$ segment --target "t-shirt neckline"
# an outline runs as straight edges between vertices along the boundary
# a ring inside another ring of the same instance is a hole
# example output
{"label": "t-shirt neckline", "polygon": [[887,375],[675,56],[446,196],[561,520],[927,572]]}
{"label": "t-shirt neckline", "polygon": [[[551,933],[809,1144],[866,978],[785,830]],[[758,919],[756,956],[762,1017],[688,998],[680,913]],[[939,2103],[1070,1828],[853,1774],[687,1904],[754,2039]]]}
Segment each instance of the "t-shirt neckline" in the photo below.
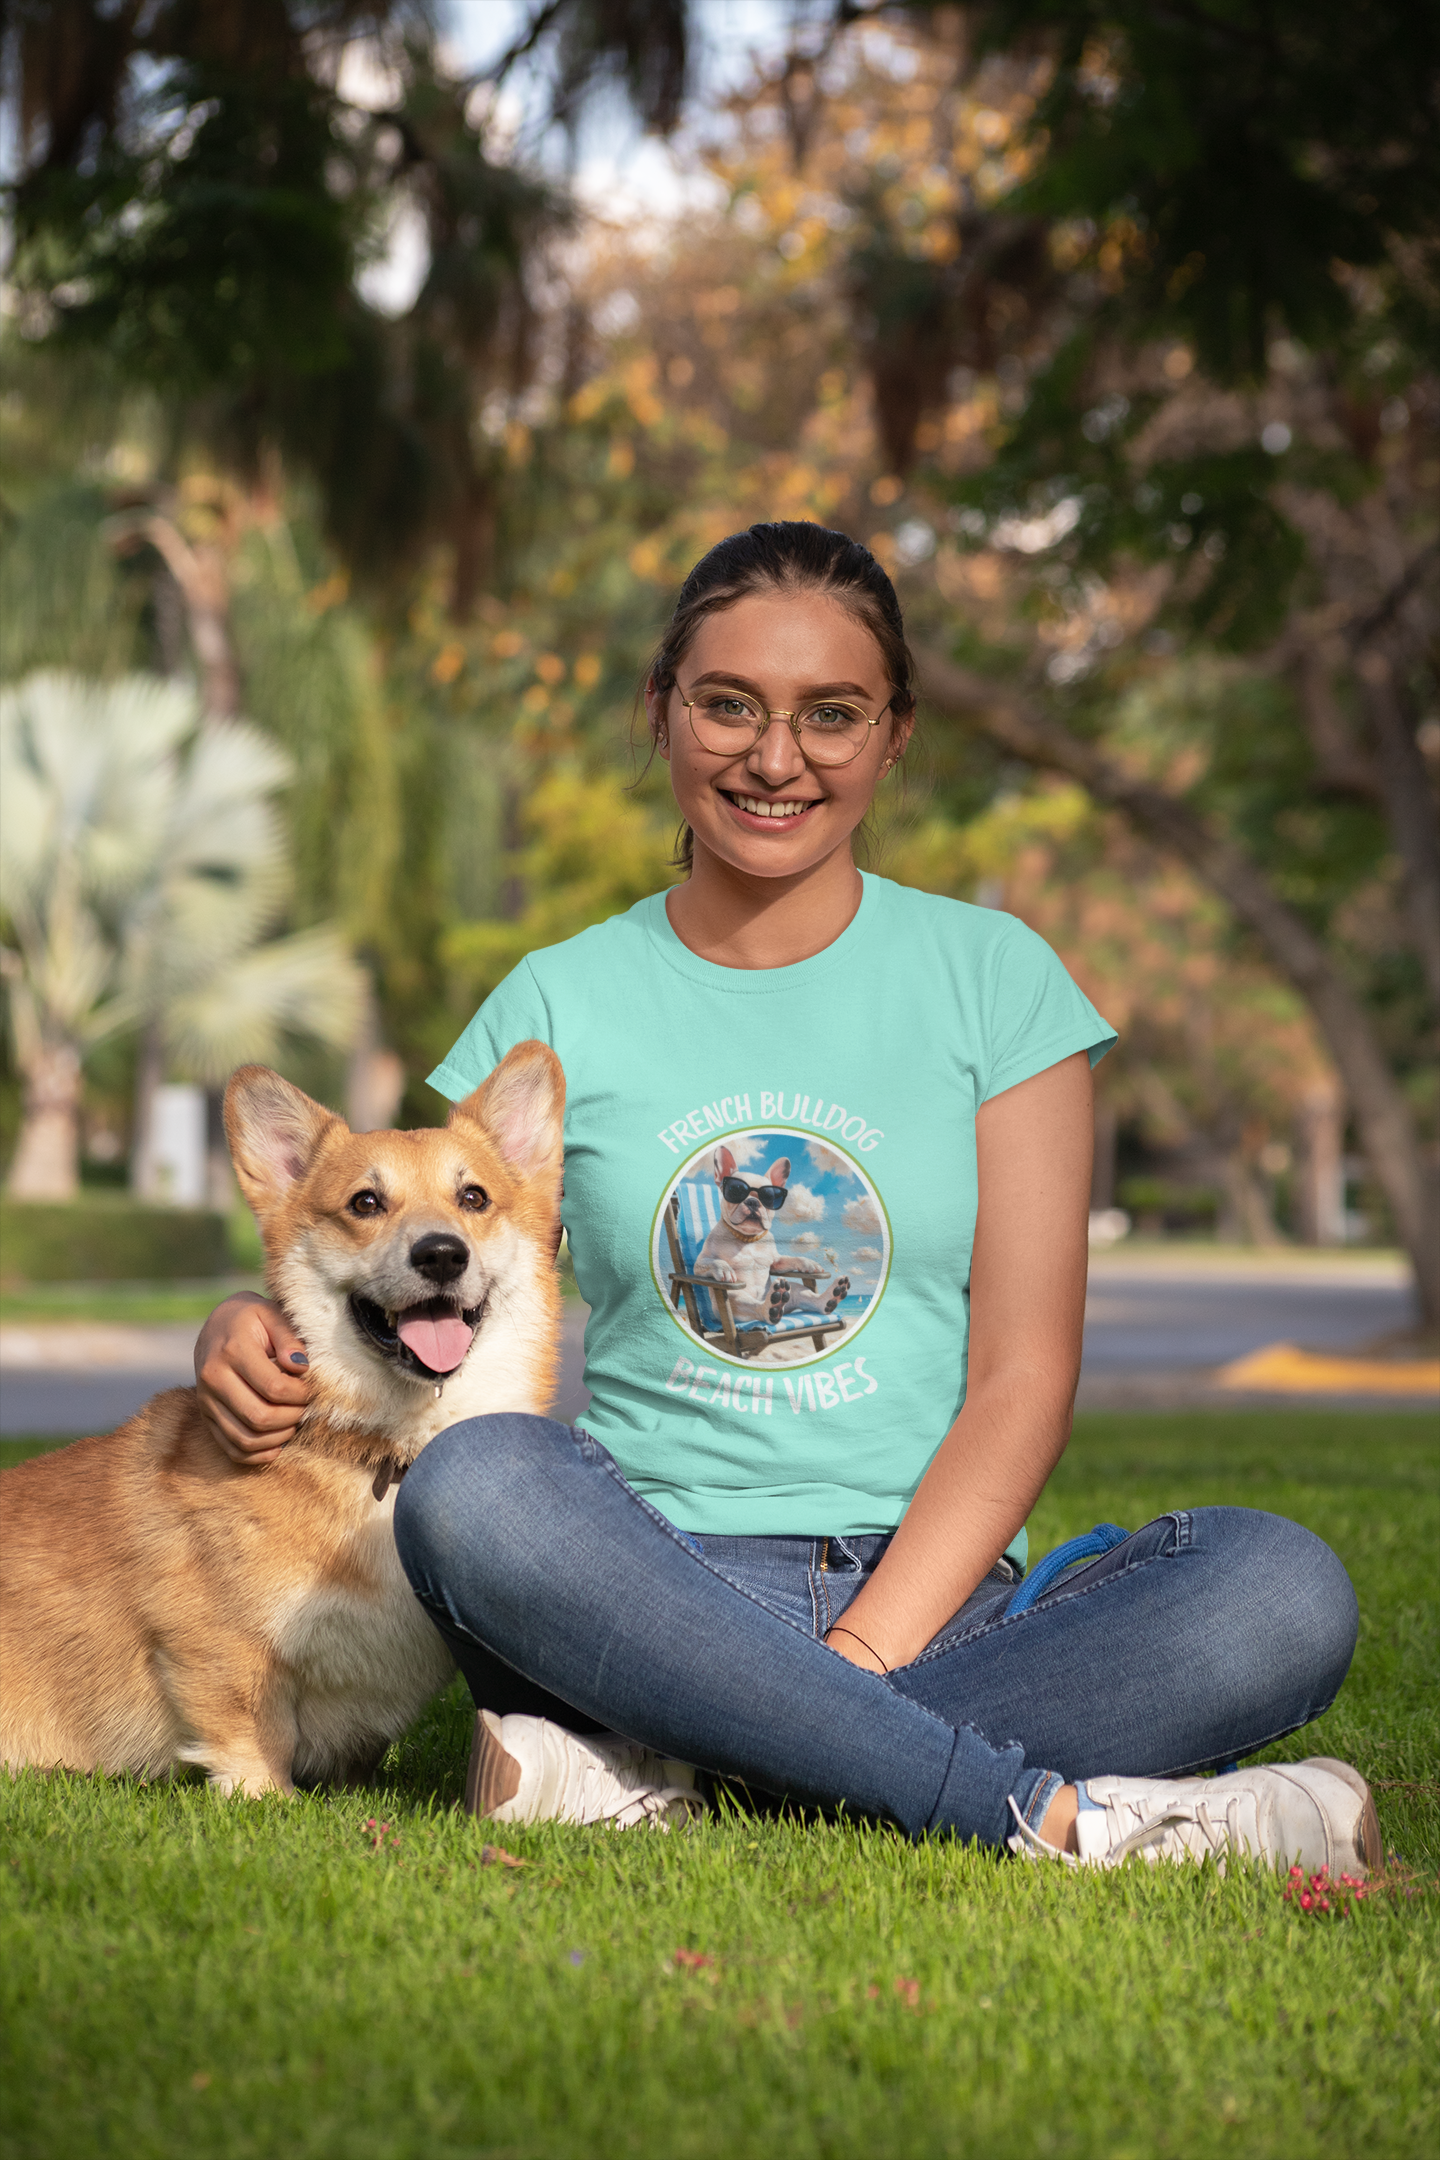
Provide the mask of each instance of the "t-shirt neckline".
{"label": "t-shirt neckline", "polygon": [[883,879],[861,871],[862,891],[859,907],[844,931],[830,944],[804,959],[775,969],[746,969],[709,961],[691,951],[678,936],[669,920],[664,891],[647,897],[636,908],[660,957],[678,974],[713,991],[742,995],[787,992],[807,985],[839,966],[855,961],[880,911]]}

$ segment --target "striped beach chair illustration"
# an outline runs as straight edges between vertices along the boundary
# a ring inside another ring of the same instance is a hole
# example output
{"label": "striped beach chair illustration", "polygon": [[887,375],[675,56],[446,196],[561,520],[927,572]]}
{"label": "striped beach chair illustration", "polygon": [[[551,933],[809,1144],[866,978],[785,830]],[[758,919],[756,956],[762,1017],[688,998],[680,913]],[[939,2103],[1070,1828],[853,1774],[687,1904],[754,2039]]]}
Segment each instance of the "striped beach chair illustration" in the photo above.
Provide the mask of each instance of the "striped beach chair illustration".
{"label": "striped beach chair illustration", "polygon": [[[720,1220],[720,1195],[714,1183],[686,1181],[677,1190],[665,1208],[664,1227],[671,1260],[670,1295],[677,1312],[682,1310],[695,1336],[713,1347],[741,1357],[755,1357],[772,1342],[786,1335],[809,1334],[817,1351],[823,1352],[828,1339],[845,1331],[842,1319],[811,1313],[782,1313],[777,1321],[737,1320],[731,1311],[729,1287],[694,1273],[704,1240]],[[809,1291],[815,1288],[815,1278],[801,1278]]]}

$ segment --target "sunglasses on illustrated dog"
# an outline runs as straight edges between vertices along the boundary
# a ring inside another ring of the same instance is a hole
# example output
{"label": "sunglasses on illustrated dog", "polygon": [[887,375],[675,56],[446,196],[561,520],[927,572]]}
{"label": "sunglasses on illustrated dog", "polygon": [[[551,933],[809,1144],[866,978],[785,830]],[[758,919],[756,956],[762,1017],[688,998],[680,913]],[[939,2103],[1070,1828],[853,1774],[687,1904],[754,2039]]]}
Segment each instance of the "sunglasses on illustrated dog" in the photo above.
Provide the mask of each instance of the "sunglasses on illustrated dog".
{"label": "sunglasses on illustrated dog", "polygon": [[787,1195],[784,1187],[772,1185],[753,1187],[740,1178],[732,1176],[724,1179],[720,1185],[724,1199],[729,1203],[738,1205],[753,1194],[764,1208],[773,1211],[783,1207]]}

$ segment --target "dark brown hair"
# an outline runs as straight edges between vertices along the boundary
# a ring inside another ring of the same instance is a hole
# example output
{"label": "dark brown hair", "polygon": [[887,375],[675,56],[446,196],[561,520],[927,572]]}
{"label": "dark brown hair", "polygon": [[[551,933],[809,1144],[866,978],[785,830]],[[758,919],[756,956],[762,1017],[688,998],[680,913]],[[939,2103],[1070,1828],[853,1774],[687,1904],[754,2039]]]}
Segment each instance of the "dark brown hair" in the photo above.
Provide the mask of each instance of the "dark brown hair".
{"label": "dark brown hair", "polygon": [[[914,662],[906,640],[902,614],[892,581],[870,550],[844,533],[801,520],[758,523],[717,543],[689,572],[644,680],[664,695],[676,684],[676,672],[703,620],[758,592],[817,592],[832,598],[869,631],[879,650],[890,687],[890,709],[895,719],[909,718],[915,707]],[[688,868],[693,856],[693,835],[684,824],[677,845],[675,862]]]}

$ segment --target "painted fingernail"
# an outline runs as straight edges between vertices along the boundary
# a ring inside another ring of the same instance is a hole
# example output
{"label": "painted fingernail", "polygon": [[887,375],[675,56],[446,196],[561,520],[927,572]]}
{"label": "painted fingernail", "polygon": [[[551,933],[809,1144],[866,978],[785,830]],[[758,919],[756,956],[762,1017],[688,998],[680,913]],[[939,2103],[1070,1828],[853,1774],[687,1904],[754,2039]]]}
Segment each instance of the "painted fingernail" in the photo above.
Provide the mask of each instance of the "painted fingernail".
{"label": "painted fingernail", "polygon": [[292,1365],[307,1369],[309,1361],[306,1353],[298,1350],[289,1354],[289,1359]]}

